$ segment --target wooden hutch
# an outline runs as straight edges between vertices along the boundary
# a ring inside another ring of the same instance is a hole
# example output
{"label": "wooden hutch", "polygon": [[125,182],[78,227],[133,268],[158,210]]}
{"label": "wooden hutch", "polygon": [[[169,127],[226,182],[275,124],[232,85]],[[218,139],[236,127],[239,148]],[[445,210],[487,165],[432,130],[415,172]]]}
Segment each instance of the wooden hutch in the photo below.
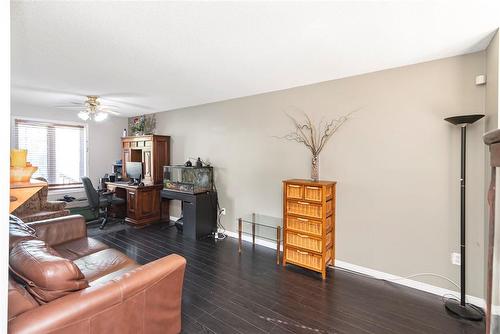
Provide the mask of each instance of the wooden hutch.
{"label": "wooden hutch", "polygon": [[126,168],[127,162],[142,162],[143,166],[144,178],[146,183],[159,184],[163,184],[163,166],[170,165],[170,156],[169,147],[170,137],[168,136],[154,135],[148,135],[144,136],[132,136],[122,137],[122,172],[126,181]]}
{"label": "wooden hutch", "polygon": [[130,185],[125,183],[109,182],[107,184],[108,189],[115,191],[116,195],[126,199],[127,203],[127,209],[125,221],[133,225],[143,225],[158,221],[163,217],[168,220],[169,214],[168,203],[161,204],[160,192],[163,187],[163,166],[170,165],[170,137],[159,135],[146,135],[144,136],[132,136],[122,137],[121,141],[122,147],[122,167],[123,179],[127,182],[127,163],[132,162],[141,162],[143,166],[143,178],[144,186]]}
{"label": "wooden hutch", "polygon": [[283,181],[284,229],[283,266],[289,263],[322,273],[322,279],[326,279],[326,265],[334,264],[335,254],[335,214],[336,182],[328,181],[316,181],[296,179]]}

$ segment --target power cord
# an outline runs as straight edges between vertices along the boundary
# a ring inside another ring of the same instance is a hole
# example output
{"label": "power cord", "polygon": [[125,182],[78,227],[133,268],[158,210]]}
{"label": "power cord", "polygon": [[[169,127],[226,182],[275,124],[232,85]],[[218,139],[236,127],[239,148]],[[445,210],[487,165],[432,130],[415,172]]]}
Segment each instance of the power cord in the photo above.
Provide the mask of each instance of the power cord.
{"label": "power cord", "polygon": [[[219,199],[218,198],[218,194],[216,186],[214,181],[213,186],[214,191],[217,193],[216,207],[217,213],[217,230],[215,233],[216,240],[223,240],[227,237],[225,228],[221,222],[222,212],[223,212],[220,207]],[[219,233],[219,229],[223,230]]]}

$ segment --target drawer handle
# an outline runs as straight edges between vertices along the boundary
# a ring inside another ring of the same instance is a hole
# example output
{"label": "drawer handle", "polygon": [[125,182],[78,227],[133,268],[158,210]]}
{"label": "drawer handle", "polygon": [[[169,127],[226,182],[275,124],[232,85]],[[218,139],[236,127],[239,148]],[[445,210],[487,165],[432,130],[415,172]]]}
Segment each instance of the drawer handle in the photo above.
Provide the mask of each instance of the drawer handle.
{"label": "drawer handle", "polygon": [[305,205],[309,205],[309,203],[305,202],[299,202],[301,201],[297,202],[298,204]]}
{"label": "drawer handle", "polygon": [[304,255],[309,255],[309,253],[307,252],[299,251],[301,250],[297,250],[296,249],[297,253]]}
{"label": "drawer handle", "polygon": [[300,186],[298,185],[289,185],[289,187],[294,188],[300,188]]}
{"label": "drawer handle", "polygon": [[300,221],[305,222],[309,222],[309,220],[308,219],[300,218],[296,218]]}
{"label": "drawer handle", "polygon": [[318,190],[321,188],[309,186],[306,186],[307,189],[314,190]]}
{"label": "drawer handle", "polygon": [[302,238],[309,238],[309,236],[300,234],[297,233],[296,235]]}

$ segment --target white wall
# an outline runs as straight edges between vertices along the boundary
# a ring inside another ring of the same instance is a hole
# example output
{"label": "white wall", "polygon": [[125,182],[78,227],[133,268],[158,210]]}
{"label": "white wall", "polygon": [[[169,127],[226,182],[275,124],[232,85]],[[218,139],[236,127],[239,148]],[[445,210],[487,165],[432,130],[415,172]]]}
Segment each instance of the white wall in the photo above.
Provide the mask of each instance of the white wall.
{"label": "white wall", "polygon": [[[3,112],[0,113],[0,133],[7,133],[9,130],[9,115],[8,111],[10,107],[10,42],[10,1],[4,1],[0,3],[0,44],[3,51],[0,56],[0,108]],[[0,251],[0,333],[7,333],[8,303],[8,279],[9,271],[8,267],[9,261],[9,252],[8,247],[4,247],[8,244],[9,236],[9,227],[7,223],[0,227],[0,244],[4,246]],[[9,187],[5,185],[0,190],[0,216],[6,217],[9,210]],[[4,135],[2,142],[0,144],[0,158],[2,157],[8,161],[9,157],[9,139]],[[0,179],[5,181],[9,179],[10,170],[8,165],[4,163],[0,167]]]}
{"label": "white wall", "polygon": [[[106,173],[112,172],[112,165],[116,160],[121,159],[121,144],[120,140],[123,129],[127,127],[127,118],[111,117],[102,122],[87,121],[88,127],[88,165],[89,167],[87,173],[91,179],[95,186],[97,186],[98,179]],[[65,121],[85,123],[77,117],[76,113],[54,108],[43,108],[12,102],[11,111],[12,118],[19,117],[24,117],[57,121]]]}
{"label": "white wall", "polygon": [[[442,120],[446,116],[469,113],[485,113],[485,86],[475,86],[474,77],[485,72],[485,52],[472,54],[275,92],[157,114],[157,133],[172,136],[172,163],[182,163],[189,157],[200,157],[210,160],[215,167],[215,178],[221,204],[228,212],[223,221],[228,230],[236,231],[236,217],[252,212],[282,217],[281,181],[288,178],[307,178],[310,174],[310,154],[302,145],[273,138],[287,133],[293,127],[283,113],[296,107],[305,111],[315,119],[336,117],[358,108],[362,108],[330,141],[321,156],[321,179],[338,181],[337,218],[337,259],[350,263],[401,276],[424,272],[434,272],[459,282],[459,267],[450,263],[450,252],[459,252],[459,186],[460,130]],[[485,148],[481,137],[486,128],[483,119],[468,130],[468,200],[467,220],[468,294],[483,297],[484,265]],[[454,289],[448,282],[439,279],[422,277],[416,279],[438,286]],[[178,214],[178,207],[173,205],[172,214]]]}

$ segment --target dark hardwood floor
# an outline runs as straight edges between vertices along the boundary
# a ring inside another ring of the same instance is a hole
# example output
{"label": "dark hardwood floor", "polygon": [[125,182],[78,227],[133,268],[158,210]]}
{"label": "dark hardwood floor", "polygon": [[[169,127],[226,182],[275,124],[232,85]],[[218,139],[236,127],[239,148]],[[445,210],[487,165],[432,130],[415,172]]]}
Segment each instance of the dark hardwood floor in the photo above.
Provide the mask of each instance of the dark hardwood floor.
{"label": "dark hardwood floor", "polygon": [[158,224],[141,229],[123,228],[111,228],[107,231],[93,232],[94,237],[111,246],[124,252],[141,264],[149,262],[169,254],[176,253],[185,257],[187,261],[183,295],[183,333],[400,333],[484,333],[484,322],[469,322],[456,319],[445,311],[440,297],[398,285],[339,270],[330,270],[326,281],[322,281],[320,275],[289,265],[285,268],[276,264],[273,250],[259,246],[254,249],[250,243],[244,243],[243,252],[239,257],[237,241],[231,237],[216,243],[212,240],[196,241],[184,240],[174,227]]}

